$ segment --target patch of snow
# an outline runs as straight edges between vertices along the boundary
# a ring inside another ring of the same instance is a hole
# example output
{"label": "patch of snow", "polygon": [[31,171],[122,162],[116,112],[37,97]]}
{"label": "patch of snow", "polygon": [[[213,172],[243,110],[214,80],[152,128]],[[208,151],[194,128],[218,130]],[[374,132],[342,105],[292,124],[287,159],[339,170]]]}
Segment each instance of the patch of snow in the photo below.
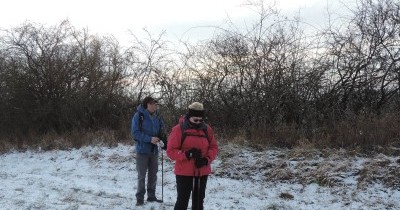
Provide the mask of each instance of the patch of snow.
{"label": "patch of snow", "polygon": [[[176,198],[175,176],[173,172],[173,163],[164,154],[163,191],[164,204],[147,203],[141,208],[135,206],[136,201],[135,197],[137,174],[135,167],[135,151],[133,146],[127,145],[119,145],[113,148],[93,146],[66,151],[40,151],[12,152],[0,155],[0,209],[151,209],[172,209]],[[355,209],[400,209],[400,194],[399,189],[386,187],[379,183],[373,183],[363,190],[357,187],[357,175],[365,162],[370,161],[366,158],[356,157],[342,161],[351,168],[335,172],[328,172],[340,181],[331,187],[322,185],[316,182],[304,183],[295,181],[295,176],[304,171],[314,171],[325,162],[329,162],[334,170],[341,169],[337,159],[324,159],[316,156],[308,162],[304,162],[306,158],[302,157],[287,159],[289,150],[266,150],[261,152],[243,148],[227,146],[228,152],[221,154],[212,166],[215,173],[209,176],[205,201],[205,209]],[[275,180],[269,180],[270,170],[278,166],[284,168],[293,174],[292,179],[283,181]],[[161,166],[159,168],[157,195],[161,199]],[[380,157],[391,160],[391,166],[399,167],[394,157]]]}

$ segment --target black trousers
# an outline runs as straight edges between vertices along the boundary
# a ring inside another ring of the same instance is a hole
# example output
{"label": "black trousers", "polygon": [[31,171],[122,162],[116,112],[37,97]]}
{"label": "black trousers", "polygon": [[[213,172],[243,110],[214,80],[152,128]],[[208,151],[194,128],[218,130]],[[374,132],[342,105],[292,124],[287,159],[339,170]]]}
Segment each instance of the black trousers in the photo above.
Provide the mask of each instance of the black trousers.
{"label": "black trousers", "polygon": [[177,200],[175,204],[174,210],[186,210],[187,208],[191,193],[192,191],[192,210],[203,210],[203,203],[205,196],[205,192],[207,181],[208,176],[195,177],[191,176],[183,176],[177,175],[176,177],[177,191]]}

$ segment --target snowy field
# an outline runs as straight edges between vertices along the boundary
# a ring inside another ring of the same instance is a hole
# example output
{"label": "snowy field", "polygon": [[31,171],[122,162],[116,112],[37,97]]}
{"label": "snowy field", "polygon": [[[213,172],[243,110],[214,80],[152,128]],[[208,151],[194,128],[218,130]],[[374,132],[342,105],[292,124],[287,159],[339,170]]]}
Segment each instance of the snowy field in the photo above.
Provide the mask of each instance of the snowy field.
{"label": "snowy field", "polygon": [[[206,191],[205,210],[220,209],[295,209],[400,209],[400,183],[398,183],[399,161],[398,157],[389,157],[382,155],[366,157],[340,155],[327,155],[319,151],[297,152],[289,150],[274,150],[256,151],[229,145],[221,146],[220,155],[212,165],[214,174],[210,176]],[[164,161],[164,204],[146,203],[143,207],[137,208],[135,204],[136,178],[134,146],[129,145],[120,145],[114,148],[100,147],[86,147],[78,150],[62,151],[42,151],[12,152],[0,155],[0,209],[143,209],[173,209],[176,194],[175,187],[175,178],[172,171],[173,164],[165,156]],[[161,199],[161,166],[160,169],[157,190],[157,195]]]}

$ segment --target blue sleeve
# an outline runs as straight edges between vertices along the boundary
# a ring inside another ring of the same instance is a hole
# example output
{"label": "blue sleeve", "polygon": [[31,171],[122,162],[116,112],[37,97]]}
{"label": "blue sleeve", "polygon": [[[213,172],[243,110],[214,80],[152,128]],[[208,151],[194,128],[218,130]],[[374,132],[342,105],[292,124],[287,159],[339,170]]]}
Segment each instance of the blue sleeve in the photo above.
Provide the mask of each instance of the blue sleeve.
{"label": "blue sleeve", "polygon": [[151,136],[147,135],[143,132],[140,130],[139,125],[139,113],[135,113],[135,114],[132,119],[131,126],[131,134],[134,139],[138,141],[147,142],[151,142]]}

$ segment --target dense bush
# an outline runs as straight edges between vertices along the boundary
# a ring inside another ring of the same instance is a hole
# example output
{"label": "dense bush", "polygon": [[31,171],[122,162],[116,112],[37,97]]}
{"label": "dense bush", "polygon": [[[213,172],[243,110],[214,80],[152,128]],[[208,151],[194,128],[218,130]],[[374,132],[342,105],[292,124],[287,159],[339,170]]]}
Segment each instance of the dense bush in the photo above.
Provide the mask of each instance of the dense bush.
{"label": "dense bush", "polygon": [[400,141],[399,115],[400,109],[400,38],[399,3],[395,1],[358,0],[357,8],[351,8],[352,17],[336,24],[332,22],[327,27],[312,34],[304,32],[304,24],[297,18],[292,19],[281,15],[272,8],[254,5],[260,17],[258,22],[244,31],[233,25],[218,30],[212,39],[194,44],[184,43],[187,51],[177,53],[161,34],[156,37],[147,32],[148,38],[141,40],[134,35],[130,46],[120,46],[115,38],[93,36],[85,30],[77,31],[67,20],[52,28],[27,22],[15,28],[0,31],[0,129],[1,141],[22,145],[49,134],[62,135],[77,132],[94,132],[101,130],[109,130],[121,140],[130,139],[129,129],[130,119],[141,99],[148,94],[158,97],[162,105],[160,109],[167,123],[168,131],[185,111],[188,104],[195,100],[205,103],[209,121],[222,139],[241,139],[254,145],[264,145],[291,147],[302,144],[311,144],[318,147],[361,147],[367,150],[387,147]]}

